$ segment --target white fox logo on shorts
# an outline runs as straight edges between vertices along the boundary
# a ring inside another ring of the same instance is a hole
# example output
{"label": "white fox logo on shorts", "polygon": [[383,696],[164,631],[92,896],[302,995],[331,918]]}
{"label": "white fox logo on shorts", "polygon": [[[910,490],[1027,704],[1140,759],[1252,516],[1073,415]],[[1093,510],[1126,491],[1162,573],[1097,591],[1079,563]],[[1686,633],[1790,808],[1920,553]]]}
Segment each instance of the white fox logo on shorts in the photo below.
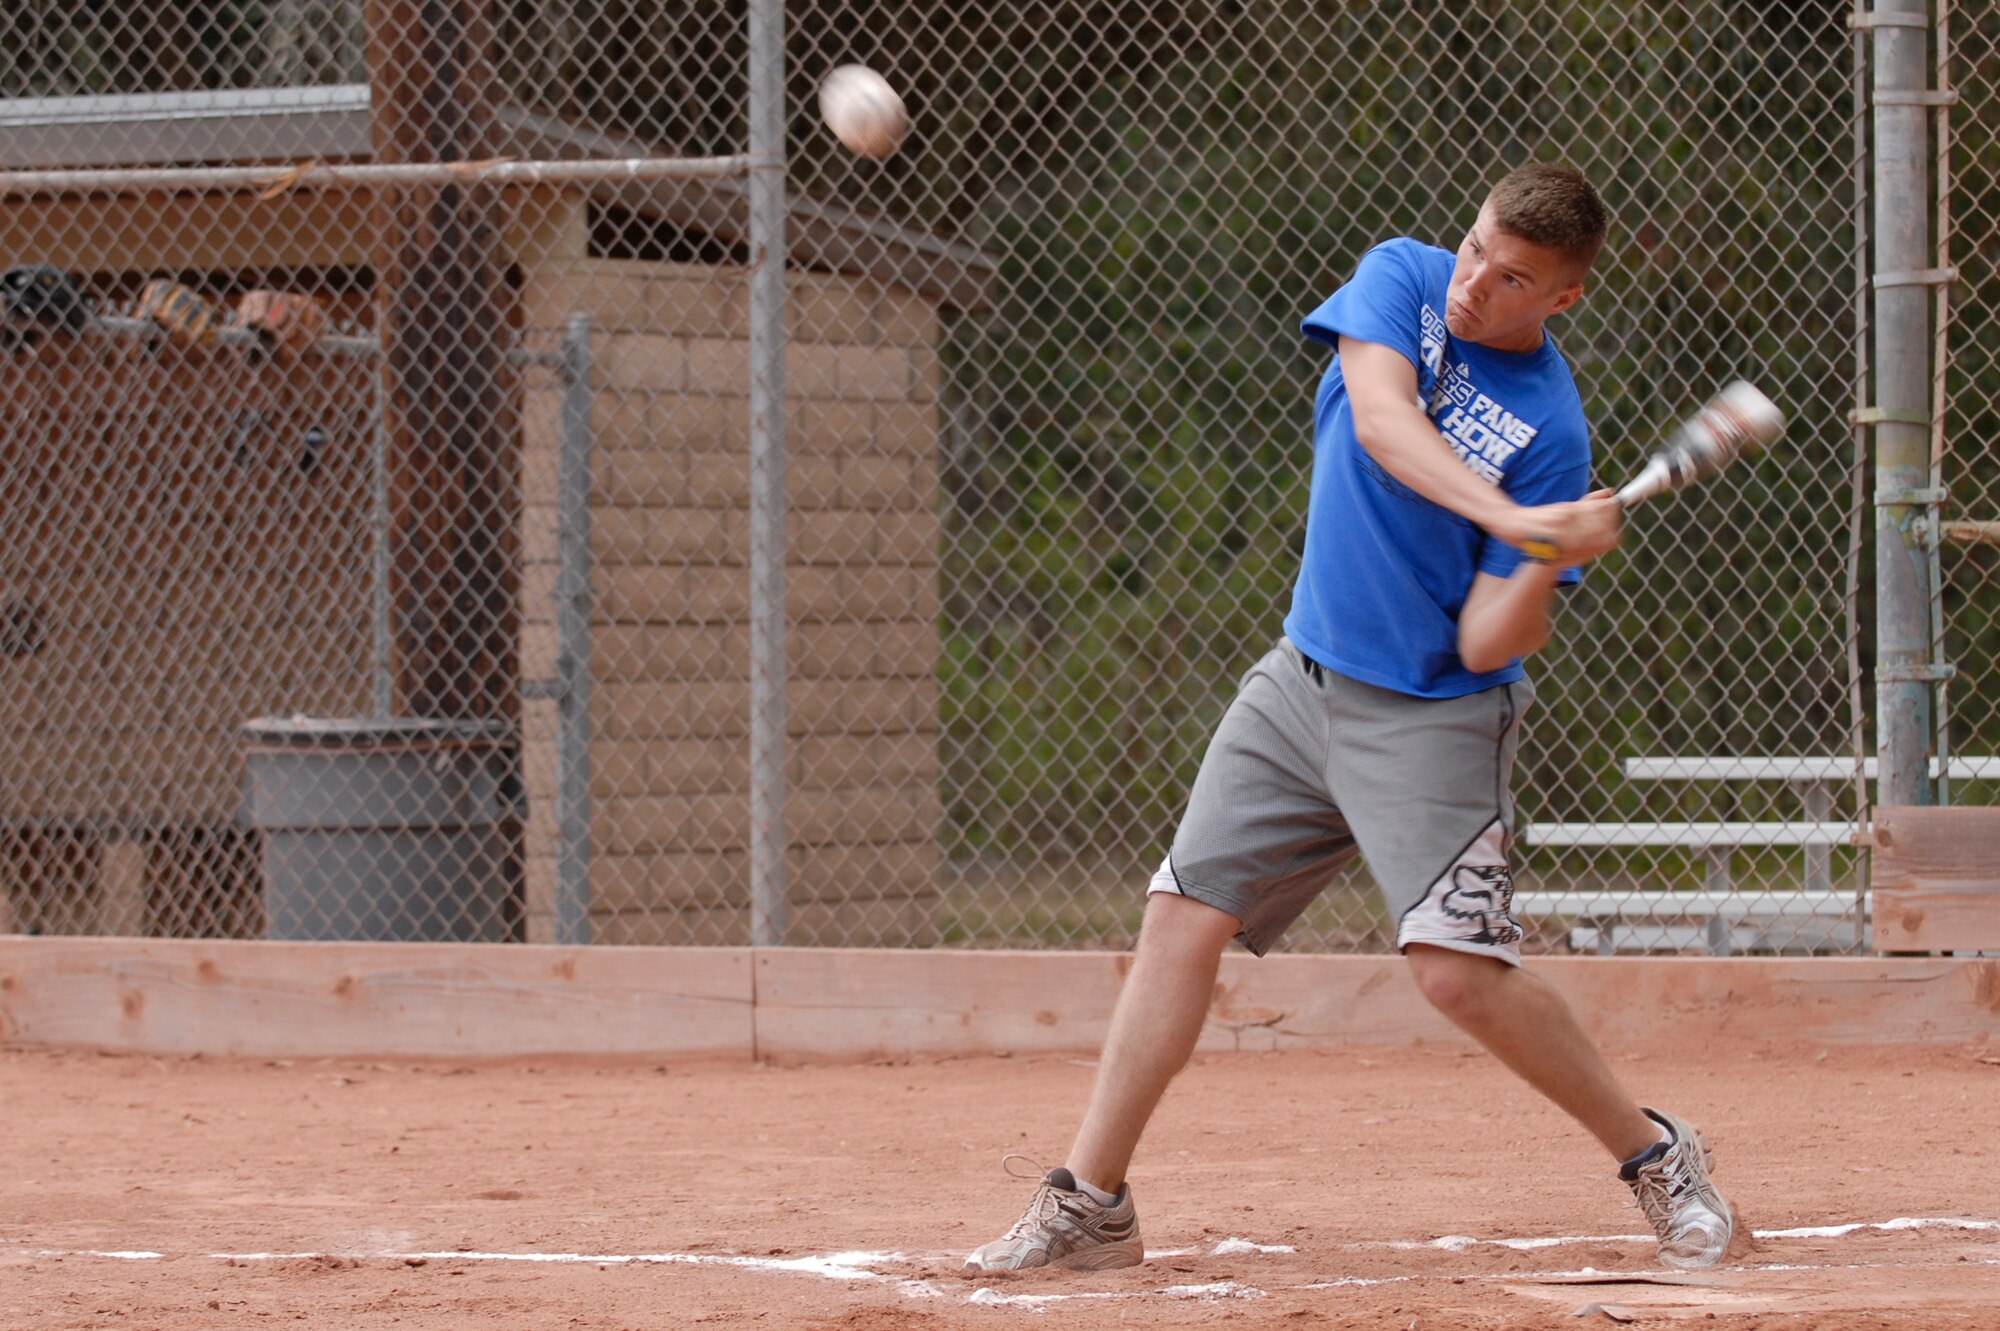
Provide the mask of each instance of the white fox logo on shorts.
{"label": "white fox logo on shorts", "polygon": [[1514,889],[1511,868],[1505,864],[1459,864],[1452,873],[1452,886],[1440,900],[1440,909],[1453,920],[1479,921],[1479,932],[1467,941],[1491,944],[1519,942],[1523,932],[1511,917],[1510,910]]}
{"label": "white fox logo on shorts", "polygon": [[1463,849],[1400,923],[1398,944],[1430,942],[1473,948],[1490,948],[1511,962],[1519,962],[1516,949],[1524,933],[1511,916],[1514,882],[1507,852],[1507,834],[1497,818]]}

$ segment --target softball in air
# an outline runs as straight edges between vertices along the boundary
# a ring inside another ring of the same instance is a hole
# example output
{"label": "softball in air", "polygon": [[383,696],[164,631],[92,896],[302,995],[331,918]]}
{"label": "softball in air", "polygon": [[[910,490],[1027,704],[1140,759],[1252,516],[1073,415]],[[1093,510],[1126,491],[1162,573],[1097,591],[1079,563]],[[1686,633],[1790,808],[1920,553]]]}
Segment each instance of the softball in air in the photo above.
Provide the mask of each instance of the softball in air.
{"label": "softball in air", "polygon": [[881,75],[861,64],[845,64],[830,70],[819,88],[819,103],[822,117],[839,140],[855,153],[874,158],[885,158],[897,149],[910,127],[910,118],[902,99]]}

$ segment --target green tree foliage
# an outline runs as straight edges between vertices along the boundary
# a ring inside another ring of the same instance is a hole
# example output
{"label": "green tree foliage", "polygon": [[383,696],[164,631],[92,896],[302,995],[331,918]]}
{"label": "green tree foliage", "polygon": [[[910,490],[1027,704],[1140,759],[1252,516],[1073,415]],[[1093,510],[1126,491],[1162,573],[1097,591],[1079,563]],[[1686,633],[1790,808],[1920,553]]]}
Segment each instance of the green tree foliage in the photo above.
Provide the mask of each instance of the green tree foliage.
{"label": "green tree foliage", "polygon": [[[1367,245],[1396,233],[1454,245],[1490,180],[1527,159],[1567,158],[1598,180],[1620,221],[1587,301],[1556,328],[1598,429],[1601,478],[1629,475],[1666,428],[1732,376],[1750,377],[1785,402],[1793,425],[1782,448],[1704,491],[1637,514],[1627,550],[1592,570],[1535,673],[1543,693],[1518,782],[1535,817],[1588,817],[1637,808],[1642,794],[1618,781],[1617,759],[1637,752],[1841,752],[1847,739],[1844,589],[1851,470],[1853,163],[1845,36],[1834,16],[1698,4],[1618,15],[1584,5],[1308,9],[1235,22],[1132,64],[1090,47],[1082,24],[1047,58],[1025,129],[967,128],[994,188],[969,226],[1004,262],[999,309],[957,322],[947,617],[950,804],[969,846],[1044,846],[1053,838],[1144,855],[1161,843],[1234,678],[1276,636],[1295,569],[1310,461],[1309,403],[1326,354],[1298,338],[1296,321],[1344,278]],[[1053,151],[1021,160],[1003,149],[1048,131]]]}

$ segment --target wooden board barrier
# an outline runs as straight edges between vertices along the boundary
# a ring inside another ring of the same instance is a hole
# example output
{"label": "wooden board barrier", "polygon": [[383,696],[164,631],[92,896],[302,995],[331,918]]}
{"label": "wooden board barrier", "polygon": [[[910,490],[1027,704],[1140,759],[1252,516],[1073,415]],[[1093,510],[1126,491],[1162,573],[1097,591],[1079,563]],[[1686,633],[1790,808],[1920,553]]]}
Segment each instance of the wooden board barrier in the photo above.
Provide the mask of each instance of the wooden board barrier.
{"label": "wooden board barrier", "polygon": [[153,1054],[316,1057],[345,1056],[503,1058],[530,1055],[745,1057],[753,1038],[750,954],[747,949],[568,948],[464,944],[145,940],[125,938],[16,938],[0,938],[0,1040]]}
{"label": "wooden board barrier", "polygon": [[1872,866],[1874,941],[1877,953],[2000,951],[2000,807],[1879,806],[1875,809]]}
{"label": "wooden board barrier", "polygon": [[[968,1053],[1097,1052],[1130,959],[1127,954],[771,949],[756,951],[759,1056],[780,1061]],[[1809,1040],[1843,1043],[1956,1043],[2000,1039],[2000,960],[1833,958],[1634,958],[1551,957],[1530,959],[1528,968],[1560,990],[1592,1037],[1612,1047],[1658,1040]],[[1281,955],[1259,959],[1234,952],[1224,958],[1198,1050],[1249,1051],[1368,1044],[1470,1044],[1424,1001],[1400,956]]]}
{"label": "wooden board barrier", "polygon": [[[761,1059],[797,1063],[1035,1053],[1095,1054],[1131,961],[1125,953],[910,950],[594,947],[434,943],[317,943],[0,936],[0,1041],[132,1053],[261,1057]],[[2000,1041],[2000,958],[1533,958],[1530,968],[1562,992],[1592,1035],[1613,1048],[1670,1040],[1949,1044]],[[1401,957],[1232,954],[1224,960],[1199,1048],[1212,1052],[1465,1042],[1420,996]]]}

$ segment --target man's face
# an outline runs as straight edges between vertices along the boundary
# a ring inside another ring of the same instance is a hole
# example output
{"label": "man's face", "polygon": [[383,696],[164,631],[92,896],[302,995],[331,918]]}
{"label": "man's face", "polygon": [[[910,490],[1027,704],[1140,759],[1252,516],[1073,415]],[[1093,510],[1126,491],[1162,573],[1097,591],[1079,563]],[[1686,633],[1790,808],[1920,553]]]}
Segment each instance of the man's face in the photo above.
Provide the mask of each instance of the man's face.
{"label": "man's face", "polygon": [[1575,303],[1584,290],[1569,261],[1557,252],[1529,242],[1500,229],[1488,208],[1483,208],[1459,248],[1447,295],[1446,325],[1454,336],[1502,350],[1532,351],[1541,345],[1543,320]]}

